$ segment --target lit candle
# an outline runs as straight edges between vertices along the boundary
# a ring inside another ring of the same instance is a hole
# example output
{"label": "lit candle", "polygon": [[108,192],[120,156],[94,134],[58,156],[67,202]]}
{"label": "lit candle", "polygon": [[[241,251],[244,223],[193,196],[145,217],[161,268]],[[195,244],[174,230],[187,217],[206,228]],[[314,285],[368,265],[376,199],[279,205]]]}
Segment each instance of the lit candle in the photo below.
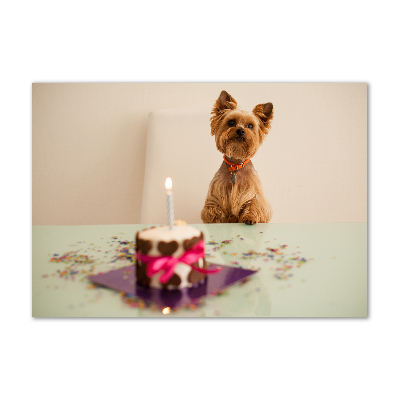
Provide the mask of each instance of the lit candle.
{"label": "lit candle", "polygon": [[173,204],[172,185],[172,180],[169,178],[167,178],[165,184],[166,193],[167,197],[167,203],[168,217],[170,228],[171,229],[173,229],[174,225],[174,208]]}

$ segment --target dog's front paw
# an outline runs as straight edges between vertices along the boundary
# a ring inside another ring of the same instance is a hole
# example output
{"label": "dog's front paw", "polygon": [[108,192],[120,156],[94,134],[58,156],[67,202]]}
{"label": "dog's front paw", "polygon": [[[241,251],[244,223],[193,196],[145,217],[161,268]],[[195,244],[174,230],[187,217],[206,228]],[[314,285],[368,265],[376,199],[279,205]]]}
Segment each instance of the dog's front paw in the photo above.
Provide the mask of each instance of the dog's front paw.
{"label": "dog's front paw", "polygon": [[239,218],[239,223],[244,223],[247,225],[254,225],[258,222],[259,222],[257,215],[256,215],[250,211],[252,210],[247,210],[245,209],[242,213]]}
{"label": "dog's front paw", "polygon": [[204,206],[204,207],[201,213],[201,218],[204,224],[205,223],[224,223],[228,222],[228,218],[222,210],[222,209],[216,206]]}

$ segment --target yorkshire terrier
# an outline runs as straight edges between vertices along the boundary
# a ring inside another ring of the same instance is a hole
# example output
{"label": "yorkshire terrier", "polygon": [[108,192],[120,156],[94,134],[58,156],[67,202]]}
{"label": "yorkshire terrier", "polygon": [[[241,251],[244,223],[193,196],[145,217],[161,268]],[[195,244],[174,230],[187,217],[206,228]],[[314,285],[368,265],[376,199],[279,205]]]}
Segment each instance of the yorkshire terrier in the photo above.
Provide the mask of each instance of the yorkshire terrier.
{"label": "yorkshire terrier", "polygon": [[201,213],[201,218],[204,223],[244,223],[250,225],[269,222],[272,216],[272,210],[271,206],[264,196],[260,179],[250,159],[255,155],[269,131],[271,122],[273,118],[273,103],[258,104],[251,112],[238,109],[236,100],[226,91],[222,91],[211,112],[211,135],[215,137],[216,147],[223,155],[224,160],[210,183],[204,207]]}

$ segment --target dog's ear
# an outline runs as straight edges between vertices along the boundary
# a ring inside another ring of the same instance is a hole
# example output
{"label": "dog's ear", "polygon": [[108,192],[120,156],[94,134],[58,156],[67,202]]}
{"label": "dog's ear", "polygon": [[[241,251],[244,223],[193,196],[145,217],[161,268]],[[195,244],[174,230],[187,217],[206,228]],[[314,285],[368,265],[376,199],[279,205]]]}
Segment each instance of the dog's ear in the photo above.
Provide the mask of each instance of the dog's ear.
{"label": "dog's ear", "polygon": [[223,90],[215,103],[213,108],[212,113],[216,115],[221,112],[227,109],[236,109],[237,107],[237,103],[236,101],[230,94]]}
{"label": "dog's ear", "polygon": [[210,120],[211,122],[211,134],[214,135],[216,134],[219,124],[220,124],[226,110],[232,110],[237,108],[237,102],[230,94],[223,90],[215,103],[213,108],[211,112],[212,116]]}
{"label": "dog's ear", "polygon": [[263,104],[260,104],[255,107],[254,106],[253,112],[260,121],[260,129],[259,133],[260,139],[260,143],[261,143],[268,133],[269,130],[271,126],[270,123],[272,121],[274,112],[273,111],[273,104],[271,103],[267,103]]}
{"label": "dog's ear", "polygon": [[264,123],[262,124],[267,124],[268,121],[272,120],[273,116],[273,104],[271,103],[267,103],[265,104],[260,104],[255,107],[254,106],[253,113]]}

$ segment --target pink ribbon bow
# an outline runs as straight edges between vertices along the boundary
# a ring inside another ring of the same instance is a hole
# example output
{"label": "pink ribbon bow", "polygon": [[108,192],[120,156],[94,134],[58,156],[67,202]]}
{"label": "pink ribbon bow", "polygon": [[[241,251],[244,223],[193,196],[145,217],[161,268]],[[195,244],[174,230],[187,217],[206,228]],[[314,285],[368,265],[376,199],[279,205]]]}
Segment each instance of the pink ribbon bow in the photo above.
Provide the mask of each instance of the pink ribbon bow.
{"label": "pink ribbon bow", "polygon": [[201,240],[186,251],[181,257],[177,258],[170,256],[162,256],[158,257],[150,256],[136,252],[136,258],[141,261],[147,263],[147,276],[151,277],[161,270],[165,271],[160,277],[161,283],[165,284],[173,276],[176,265],[181,262],[188,265],[193,269],[204,274],[215,273],[220,271],[220,269],[208,270],[198,268],[192,265],[194,263],[204,256],[204,240]]}

